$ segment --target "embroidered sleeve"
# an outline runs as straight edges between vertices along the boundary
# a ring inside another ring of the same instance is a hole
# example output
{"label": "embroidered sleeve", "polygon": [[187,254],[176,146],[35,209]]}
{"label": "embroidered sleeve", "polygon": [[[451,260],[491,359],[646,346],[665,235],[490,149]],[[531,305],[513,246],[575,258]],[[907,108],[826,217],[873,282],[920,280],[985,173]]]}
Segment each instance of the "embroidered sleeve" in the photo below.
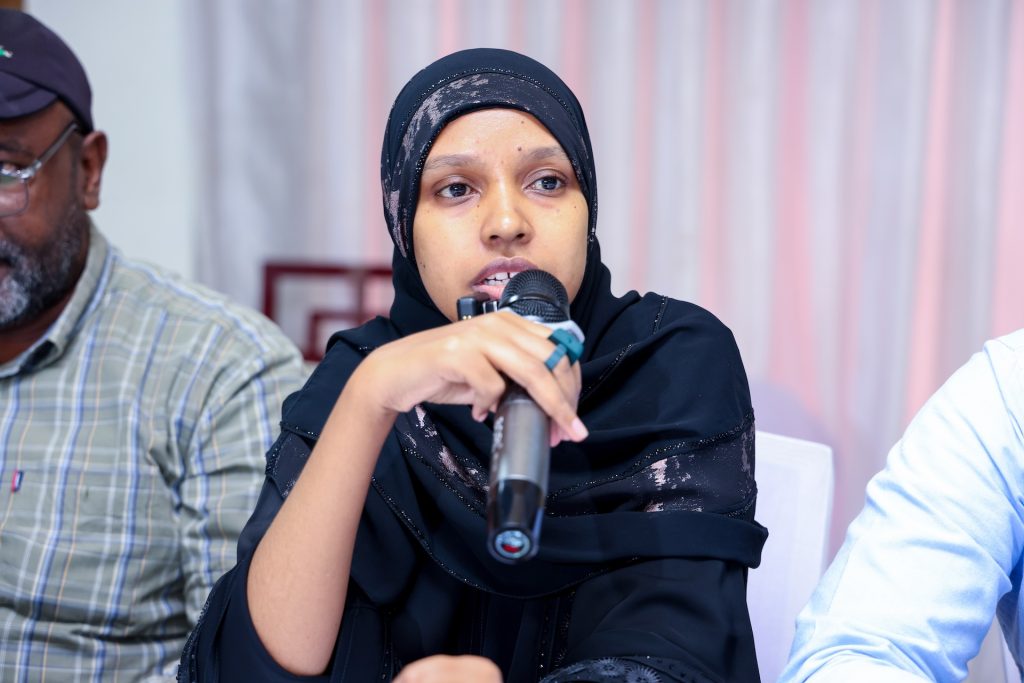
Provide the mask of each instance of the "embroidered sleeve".
{"label": "embroidered sleeve", "polygon": [[699,673],[685,668],[681,663],[666,659],[642,656],[636,657],[615,657],[587,660],[562,668],[543,679],[543,683],[711,683],[711,679]]}

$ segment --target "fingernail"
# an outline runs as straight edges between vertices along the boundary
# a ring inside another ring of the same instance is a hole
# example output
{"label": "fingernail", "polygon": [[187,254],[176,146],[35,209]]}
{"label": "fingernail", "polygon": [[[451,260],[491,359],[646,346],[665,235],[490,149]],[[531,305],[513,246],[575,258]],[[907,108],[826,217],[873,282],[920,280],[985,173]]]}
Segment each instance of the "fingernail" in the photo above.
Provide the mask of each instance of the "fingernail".
{"label": "fingernail", "polygon": [[585,439],[589,436],[589,432],[580,419],[578,417],[573,420],[571,426],[573,435],[576,441],[581,441]]}

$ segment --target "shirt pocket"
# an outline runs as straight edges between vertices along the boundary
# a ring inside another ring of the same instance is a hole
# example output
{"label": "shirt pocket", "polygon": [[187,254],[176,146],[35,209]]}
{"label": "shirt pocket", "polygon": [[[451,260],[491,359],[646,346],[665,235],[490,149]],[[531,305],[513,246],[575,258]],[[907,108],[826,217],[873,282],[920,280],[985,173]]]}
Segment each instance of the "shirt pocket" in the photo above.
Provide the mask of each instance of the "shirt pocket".
{"label": "shirt pocket", "polygon": [[[76,462],[29,465],[4,473],[7,503],[0,535],[0,561],[9,570],[2,573],[19,584],[11,587],[14,595],[33,600],[41,610],[38,618],[94,624],[105,622],[110,614],[128,615],[139,596],[133,595],[177,579],[177,539],[171,511],[169,493],[158,471],[146,462],[134,471],[118,471],[94,463],[85,465]],[[18,487],[10,486],[16,476]]]}

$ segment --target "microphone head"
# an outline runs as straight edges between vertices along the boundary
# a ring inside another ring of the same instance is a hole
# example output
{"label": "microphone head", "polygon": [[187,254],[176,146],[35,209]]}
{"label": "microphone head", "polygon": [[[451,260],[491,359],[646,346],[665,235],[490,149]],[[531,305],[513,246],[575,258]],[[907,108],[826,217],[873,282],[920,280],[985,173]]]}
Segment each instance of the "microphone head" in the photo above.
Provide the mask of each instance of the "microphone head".
{"label": "microphone head", "polygon": [[518,273],[511,278],[504,289],[498,305],[499,309],[508,308],[520,316],[533,319],[543,323],[554,323],[563,322],[569,319],[569,302],[566,290],[560,281],[552,275],[542,270],[529,270]]}

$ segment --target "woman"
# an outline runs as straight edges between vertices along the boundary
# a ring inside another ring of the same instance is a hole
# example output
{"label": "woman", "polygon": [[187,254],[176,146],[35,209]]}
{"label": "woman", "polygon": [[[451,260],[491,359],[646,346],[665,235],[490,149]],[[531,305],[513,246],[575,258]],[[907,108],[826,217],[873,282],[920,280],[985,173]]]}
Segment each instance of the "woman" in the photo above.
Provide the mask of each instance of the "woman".
{"label": "woman", "polygon": [[[395,298],[390,316],[335,335],[307,386],[284,404],[281,436],[268,455],[268,477],[256,510],[239,543],[239,564],[219,582],[185,650],[180,676],[185,680],[294,680],[296,675],[332,680],[755,681],[758,676],[745,600],[746,567],[755,566],[767,532],[754,522],[753,418],[746,378],[731,333],[713,317],[695,306],[653,294],[613,297],[595,234],[597,198],[591,145],[579,102],[557,76],[528,57],[502,50],[474,49],[444,57],[415,76],[400,93],[391,111],[382,156],[383,205],[393,241]],[[505,376],[521,384],[552,419],[550,484],[540,554],[521,566],[502,565],[487,554],[484,512],[492,431],[488,420],[505,387]],[[563,358],[549,371],[550,329],[502,311],[455,323],[455,300],[475,291],[496,298],[510,275],[532,267],[549,271],[567,287],[573,318],[587,335],[580,363]]]}

